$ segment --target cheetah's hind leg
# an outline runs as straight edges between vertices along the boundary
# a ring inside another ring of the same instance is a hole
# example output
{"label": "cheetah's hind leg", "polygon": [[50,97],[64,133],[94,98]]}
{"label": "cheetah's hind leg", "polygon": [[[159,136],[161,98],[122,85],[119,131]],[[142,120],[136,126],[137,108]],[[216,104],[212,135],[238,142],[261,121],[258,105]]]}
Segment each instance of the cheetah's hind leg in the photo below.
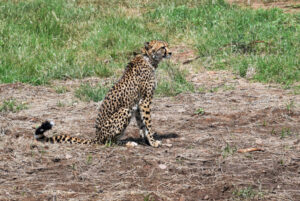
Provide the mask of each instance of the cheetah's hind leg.
{"label": "cheetah's hind leg", "polygon": [[125,133],[125,131],[131,120],[132,115],[132,111],[126,108],[122,108],[112,115],[110,121],[108,131],[111,135],[107,137],[107,142],[111,141],[116,144],[119,145],[125,145],[127,142],[128,141],[120,140],[123,136]]}

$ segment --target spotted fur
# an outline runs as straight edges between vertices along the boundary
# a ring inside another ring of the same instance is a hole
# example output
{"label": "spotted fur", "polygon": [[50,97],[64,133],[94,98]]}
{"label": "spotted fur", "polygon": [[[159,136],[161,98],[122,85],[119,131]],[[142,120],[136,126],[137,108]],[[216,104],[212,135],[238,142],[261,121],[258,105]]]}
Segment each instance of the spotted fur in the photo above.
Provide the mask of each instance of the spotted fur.
{"label": "spotted fur", "polygon": [[154,132],[151,125],[151,108],[150,108],[156,85],[155,71],[160,61],[164,58],[169,58],[173,54],[169,51],[167,42],[154,40],[146,43],[140,54],[136,55],[128,64],[121,78],[114,85],[107,94],[99,108],[98,114],[95,125],[96,129],[96,139],[88,140],[62,135],[49,138],[44,135],[44,132],[52,128],[52,124],[49,122],[45,122],[36,130],[35,137],[38,141],[53,142],[63,142],[85,144],[103,144],[110,141],[117,142],[123,135],[127,126],[129,125],[131,117],[135,116],[140,132],[141,137],[145,139],[148,144],[154,147],[160,146],[161,142],[154,139]]}

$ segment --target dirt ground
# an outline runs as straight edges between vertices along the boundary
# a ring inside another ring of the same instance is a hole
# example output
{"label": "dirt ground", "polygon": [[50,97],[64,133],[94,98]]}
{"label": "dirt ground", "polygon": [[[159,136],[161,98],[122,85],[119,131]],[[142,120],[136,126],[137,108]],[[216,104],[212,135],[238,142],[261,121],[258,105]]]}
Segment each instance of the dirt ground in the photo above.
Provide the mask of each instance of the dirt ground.
{"label": "dirt ground", "polygon": [[293,13],[299,13],[300,11],[300,0],[226,0],[227,2],[236,4],[244,6],[249,6],[255,9],[261,8],[265,9],[274,8],[276,7],[284,10],[284,12]]}
{"label": "dirt ground", "polygon": [[[252,82],[226,71],[211,71],[203,70],[188,78],[199,89],[196,93],[181,94],[175,97],[155,98],[153,105],[153,127],[164,144],[172,144],[172,148],[165,145],[159,148],[154,148],[144,145],[139,139],[138,131],[133,120],[126,132],[125,138],[138,142],[138,146],[134,148],[122,146],[97,146],[58,144],[45,144],[33,141],[33,129],[46,119],[54,120],[56,124],[53,130],[46,135],[50,136],[56,133],[90,138],[94,136],[94,123],[98,103],[83,102],[74,97],[74,89],[84,82],[93,84],[106,81],[95,78],[81,80],[54,81],[52,86],[32,86],[25,84],[0,84],[0,101],[13,98],[18,102],[26,103],[28,108],[15,113],[9,112],[1,112],[0,120],[0,200],[174,200],[296,200],[300,199],[300,95],[295,95],[292,90],[283,90],[279,85],[269,85]],[[174,48],[173,62],[181,62],[193,56],[193,51],[182,48]],[[260,148],[264,151],[241,153],[237,150],[246,148]],[[66,93],[59,94],[54,89],[61,85],[68,89]],[[189,63],[181,68],[190,68]],[[185,49],[180,53],[178,49]]]}

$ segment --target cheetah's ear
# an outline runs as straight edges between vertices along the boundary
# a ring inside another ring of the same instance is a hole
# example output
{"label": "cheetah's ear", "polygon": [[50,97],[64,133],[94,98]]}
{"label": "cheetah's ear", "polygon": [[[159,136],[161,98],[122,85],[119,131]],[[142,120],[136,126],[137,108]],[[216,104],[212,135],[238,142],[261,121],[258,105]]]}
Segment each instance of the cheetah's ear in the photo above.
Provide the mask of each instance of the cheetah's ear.
{"label": "cheetah's ear", "polygon": [[150,44],[149,46],[150,43],[149,42],[145,42],[144,45],[146,50],[149,50],[150,48]]}

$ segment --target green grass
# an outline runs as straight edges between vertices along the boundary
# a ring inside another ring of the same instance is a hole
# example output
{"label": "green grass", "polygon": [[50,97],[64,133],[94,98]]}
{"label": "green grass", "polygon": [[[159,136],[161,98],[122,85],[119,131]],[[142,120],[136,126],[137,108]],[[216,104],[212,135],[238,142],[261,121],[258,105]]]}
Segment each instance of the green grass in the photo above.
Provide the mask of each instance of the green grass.
{"label": "green grass", "polygon": [[54,89],[56,92],[56,93],[60,94],[68,92],[70,90],[65,86],[55,86]]}
{"label": "green grass", "polygon": [[290,101],[290,102],[286,104],[286,108],[288,112],[292,112],[295,107],[295,104],[293,100]]}
{"label": "green grass", "polygon": [[205,114],[205,110],[202,108],[200,108],[196,110],[195,113],[195,114],[200,115],[204,115]]}
{"label": "green grass", "polygon": [[236,189],[237,190],[233,191],[233,195],[238,198],[241,199],[246,200],[259,199],[259,200],[263,198],[264,196],[263,192],[262,191],[258,191],[254,189],[251,187],[244,187],[246,188]]}
{"label": "green grass", "polygon": [[232,68],[242,76],[246,76],[248,66],[256,68],[257,72],[253,79],[264,82],[276,82],[285,84],[289,84],[300,79],[300,40],[300,16],[285,14],[280,9],[260,10],[255,10],[230,6],[221,0],[215,5],[207,3],[197,7],[179,6],[170,7],[166,12],[165,8],[157,8],[155,11],[148,14],[148,19],[156,19],[157,23],[169,30],[168,32],[185,33],[179,36],[182,41],[192,41],[192,45],[196,46],[202,61],[204,61],[207,68],[220,69],[228,69]]}
{"label": "green grass", "polygon": [[281,132],[280,133],[280,139],[282,139],[286,138],[286,137],[291,135],[292,134],[290,128],[282,128]]}
{"label": "green grass", "polygon": [[298,136],[298,135],[297,131],[294,130],[288,127],[284,127],[280,129],[278,129],[272,128],[271,133],[271,135],[277,136],[282,140],[289,137],[293,137]]}
{"label": "green grass", "polygon": [[155,198],[152,197],[151,194],[148,194],[144,196],[144,201],[155,201]]}
{"label": "green grass", "polygon": [[194,92],[194,87],[191,83],[187,81],[185,77],[186,77],[187,72],[179,69],[178,66],[170,64],[169,62],[166,62],[161,65],[161,69],[159,69],[158,74],[158,85],[156,89],[155,94],[158,96],[174,96],[179,94],[183,92]]}
{"label": "green grass", "polygon": [[28,82],[34,84],[46,84],[52,79],[81,78],[94,75],[102,77],[112,76],[116,68],[125,67],[131,52],[139,48],[145,41],[159,37],[152,33],[148,28],[144,26],[142,21],[134,18],[128,18],[121,12],[117,12],[115,6],[107,8],[92,6],[79,6],[75,2],[58,0],[39,0],[29,1],[30,0],[16,3],[8,1],[0,2],[0,62],[0,83],[23,82]]}
{"label": "green grass", "polygon": [[[208,69],[231,69],[244,77],[249,67],[256,68],[256,73],[253,79],[264,82],[275,82],[289,85],[300,79],[300,14],[287,14],[278,9],[262,10],[254,10],[227,5],[223,0],[216,0],[214,4],[208,0],[199,1],[191,0],[160,1],[156,0],[144,2],[135,0],[129,1],[105,0],[101,1],[87,0],[68,1],[58,0],[34,0],[12,1],[5,0],[0,2],[0,83],[24,82],[36,85],[47,84],[54,79],[63,79],[82,78],[90,76],[109,77],[113,75],[119,77],[121,70],[126,66],[134,51],[138,51],[145,41],[156,39],[168,40],[171,45],[184,43],[189,46],[198,49],[199,59]],[[168,82],[161,81],[158,86],[159,94],[174,95],[191,89],[184,76],[176,74],[177,68],[175,65],[173,73],[169,68],[164,68],[164,74],[169,75]],[[174,83],[179,85],[179,90],[175,89]],[[171,82],[170,79],[178,79]]]}
{"label": "green grass", "polygon": [[300,85],[297,85],[293,87],[292,90],[294,95],[299,95],[300,93]]}
{"label": "green grass", "polygon": [[0,112],[11,112],[15,113],[28,108],[28,107],[26,103],[23,103],[19,102],[12,98],[13,99],[9,99],[5,100],[1,103],[0,104]]}
{"label": "green grass", "polygon": [[223,158],[225,158],[234,154],[237,150],[238,149],[234,146],[231,146],[227,143],[225,148],[222,150],[222,154]]}
{"label": "green grass", "polygon": [[300,4],[294,4],[296,5],[291,5],[292,8],[300,8]]}
{"label": "green grass", "polygon": [[75,96],[80,99],[84,101],[91,101],[98,102],[104,99],[105,96],[109,89],[107,86],[103,86],[99,84],[98,86],[92,86],[89,84],[82,84],[75,92]]}
{"label": "green grass", "polygon": [[93,158],[92,154],[89,154],[87,157],[86,163],[89,165],[92,164]]}
{"label": "green grass", "polygon": [[58,101],[56,104],[57,107],[65,107],[66,105],[64,102]]}

